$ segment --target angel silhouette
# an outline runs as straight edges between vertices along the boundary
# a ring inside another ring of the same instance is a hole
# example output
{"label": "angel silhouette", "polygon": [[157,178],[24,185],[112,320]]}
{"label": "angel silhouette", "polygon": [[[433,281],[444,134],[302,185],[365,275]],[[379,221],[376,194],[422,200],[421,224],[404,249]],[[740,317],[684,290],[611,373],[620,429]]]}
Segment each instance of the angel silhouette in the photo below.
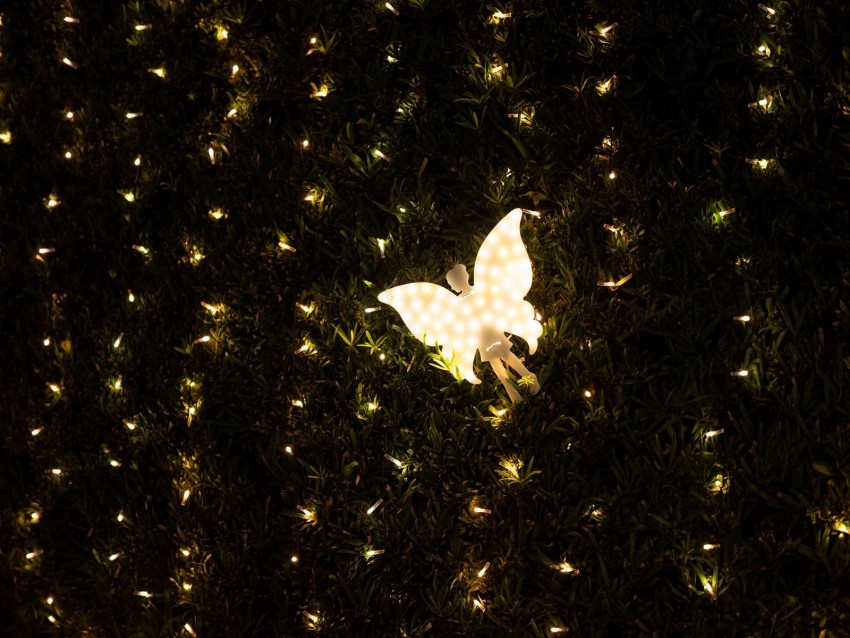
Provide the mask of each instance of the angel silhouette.
{"label": "angel silhouette", "polygon": [[480,353],[481,361],[489,361],[512,401],[522,398],[510,382],[507,367],[531,379],[530,390],[533,395],[541,389],[536,376],[530,372],[512,351],[512,343],[505,333],[522,337],[529,345],[529,354],[535,354],[542,328],[530,303],[523,299],[533,283],[531,263],[520,235],[521,209],[517,208],[511,211],[495,226],[482,243],[475,261],[474,276],[475,285],[470,285],[466,267],[460,263],[447,273],[446,279],[457,295],[441,286],[425,282],[416,282],[387,289],[378,296],[379,301],[392,306],[398,311],[410,331],[427,345],[439,345],[444,359],[450,362],[450,370],[473,384],[481,383],[473,368],[476,351]]}

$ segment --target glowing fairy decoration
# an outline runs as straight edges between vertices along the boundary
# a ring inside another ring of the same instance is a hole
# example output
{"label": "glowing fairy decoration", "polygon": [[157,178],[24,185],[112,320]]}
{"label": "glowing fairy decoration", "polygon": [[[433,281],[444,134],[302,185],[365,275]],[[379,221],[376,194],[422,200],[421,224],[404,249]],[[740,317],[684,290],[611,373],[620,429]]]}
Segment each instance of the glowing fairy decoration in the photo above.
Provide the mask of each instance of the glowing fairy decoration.
{"label": "glowing fairy decoration", "polygon": [[536,375],[530,372],[512,351],[512,344],[505,333],[522,337],[528,343],[530,355],[535,353],[542,328],[530,303],[524,300],[532,284],[532,266],[520,234],[521,209],[517,208],[507,214],[491,231],[479,249],[474,268],[474,286],[470,285],[465,265],[459,264],[447,273],[447,281],[457,295],[445,288],[431,283],[417,282],[391,288],[378,295],[378,300],[392,306],[398,311],[410,331],[427,345],[440,345],[444,359],[450,363],[450,371],[474,384],[482,383],[473,370],[476,351],[480,353],[481,361],[489,361],[512,401],[520,400],[520,395],[508,381],[508,367],[528,379],[531,393],[536,394],[540,388]]}

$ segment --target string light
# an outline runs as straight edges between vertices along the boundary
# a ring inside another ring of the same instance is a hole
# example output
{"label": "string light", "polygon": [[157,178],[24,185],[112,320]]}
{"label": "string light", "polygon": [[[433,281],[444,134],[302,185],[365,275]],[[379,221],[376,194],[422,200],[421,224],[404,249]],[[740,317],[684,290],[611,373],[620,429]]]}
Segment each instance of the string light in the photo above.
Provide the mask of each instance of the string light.
{"label": "string light", "polygon": [[115,553],[111,555],[108,558],[109,561],[113,562],[119,558],[120,557],[120,553]]}
{"label": "string light", "polygon": [[137,156],[136,156],[133,162],[133,165],[137,167],[140,166],[141,162],[141,156],[139,155]]}
{"label": "string light", "polygon": [[134,203],[136,198],[135,199],[135,195],[132,191],[128,191],[124,193],[123,192],[123,197],[126,201],[130,203]]}
{"label": "string light", "polygon": [[558,571],[563,574],[577,574],[581,572],[573,566],[568,562],[562,562],[554,566]]}
{"label": "string light", "polygon": [[216,306],[208,303],[204,301],[200,301],[200,305],[207,310],[210,314],[215,315],[222,309],[221,306]]}
{"label": "string light", "polygon": [[51,342],[51,341],[50,337],[46,337],[42,342],[45,347],[46,347],[50,346]]}
{"label": "string light", "polygon": [[385,458],[391,462],[397,467],[399,468],[403,468],[404,464],[402,461],[388,454],[384,454]]}
{"label": "string light", "polygon": [[503,20],[511,17],[513,15],[510,13],[505,13],[497,10],[492,14],[490,18],[490,22],[497,23]]}
{"label": "string light", "polygon": [[482,578],[486,573],[490,566],[490,562],[486,562],[484,566],[479,570],[478,569],[477,576],[478,578]]}
{"label": "string light", "polygon": [[142,117],[143,117],[143,113],[139,112],[128,112],[125,114],[125,118],[129,120],[136,119]]}
{"label": "string light", "polygon": [[742,315],[733,317],[734,320],[742,322],[749,322],[751,319],[750,315]]}
{"label": "string light", "polygon": [[46,205],[48,209],[50,209],[54,208],[59,205],[61,201],[57,199],[55,195],[50,195],[47,201]]}
{"label": "string light", "polygon": [[138,24],[134,27],[136,31],[144,31],[149,29],[153,26],[149,24]]}
{"label": "string light", "polygon": [[47,383],[48,388],[53,392],[56,394],[59,394],[61,390],[60,386],[54,383]]}
{"label": "string light", "polygon": [[299,559],[297,555],[291,555],[290,560],[291,563],[297,563]]}
{"label": "string light", "polygon": [[184,624],[184,628],[188,634],[194,638],[198,636],[190,624],[188,622]]}
{"label": "string light", "polygon": [[749,375],[749,371],[745,369],[734,371],[730,372],[731,376],[745,377]]}
{"label": "string light", "polygon": [[380,498],[368,508],[366,512],[367,515],[371,515],[381,506],[383,502],[383,498]]}
{"label": "string light", "polygon": [[38,436],[43,430],[42,426],[31,430],[31,432],[30,432],[33,437]]}
{"label": "string light", "polygon": [[228,39],[229,33],[227,29],[224,26],[218,25],[216,27],[216,39],[220,41],[225,41]]}
{"label": "string light", "polygon": [[190,490],[186,488],[183,492],[181,501],[181,505],[185,506],[191,494]]}
{"label": "string light", "polygon": [[149,71],[150,72],[157,76],[161,78],[165,78],[166,74],[165,69],[161,67],[156,67],[158,68],[152,68],[148,69]]}
{"label": "string light", "polygon": [[297,252],[295,248],[283,241],[279,241],[278,245],[281,249],[285,251],[294,253]]}
{"label": "string light", "polygon": [[292,455],[294,454],[294,451],[292,447],[288,445],[284,447],[284,449],[287,454]]}
{"label": "string light", "polygon": [[64,154],[64,158],[69,160],[72,159],[73,155],[72,155],[71,151],[66,151]]}
{"label": "string light", "polygon": [[126,428],[131,431],[136,429],[137,425],[133,422],[129,420],[124,420],[123,422]]}
{"label": "string light", "polygon": [[63,18],[64,22],[72,24],[77,24],[81,21],[79,19],[71,16],[67,16]]}
{"label": "string light", "polygon": [[309,140],[305,138],[301,143],[301,146],[303,149],[307,149],[308,148],[310,144]]}
{"label": "string light", "polygon": [[720,545],[716,544],[707,543],[702,546],[703,550],[708,551],[719,548],[719,546]]}
{"label": "string light", "polygon": [[73,69],[77,69],[77,64],[71,60],[67,57],[63,57],[61,61],[64,64],[69,67]]}
{"label": "string light", "polygon": [[386,240],[381,238],[377,239],[377,241],[378,246],[381,259],[385,257],[385,252]]}
{"label": "string light", "polygon": [[215,220],[219,220],[225,217],[225,213],[219,208],[209,210],[208,214],[211,218]]}
{"label": "string light", "polygon": [[722,428],[721,429],[708,431],[704,434],[704,438],[709,439],[723,433],[726,430]]}
{"label": "string light", "polygon": [[239,71],[240,69],[238,65],[234,64],[231,68],[231,77],[235,77]]}
{"label": "string light", "polygon": [[134,303],[136,299],[136,298],[133,292],[129,290],[128,295],[128,300],[130,303]]}
{"label": "string light", "polygon": [[291,405],[295,407],[301,408],[305,407],[303,401],[299,399],[296,399],[291,401]]}
{"label": "string light", "polygon": [[568,628],[564,626],[551,626],[550,625],[549,632],[553,634],[564,633],[569,632],[569,628]]}
{"label": "string light", "polygon": [[0,133],[0,141],[4,144],[11,144],[12,138],[11,130],[6,130],[1,132]]}
{"label": "string light", "polygon": [[486,612],[486,608],[484,602],[480,597],[477,597],[473,599],[473,605],[482,612]]}
{"label": "string light", "polygon": [[399,14],[398,10],[393,7],[393,5],[388,2],[385,2],[385,7],[395,15],[399,15]]}

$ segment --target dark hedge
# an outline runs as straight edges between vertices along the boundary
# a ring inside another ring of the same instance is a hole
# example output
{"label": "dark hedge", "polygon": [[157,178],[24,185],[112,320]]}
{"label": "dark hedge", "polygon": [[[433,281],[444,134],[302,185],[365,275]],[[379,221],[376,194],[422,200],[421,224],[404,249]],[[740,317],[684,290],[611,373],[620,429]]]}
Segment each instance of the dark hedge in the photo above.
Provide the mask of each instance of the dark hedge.
{"label": "dark hedge", "polygon": [[[12,0],[0,6],[0,328],[5,342],[0,375],[0,617],[1,636],[550,636],[850,636],[850,308],[850,8],[844,2],[711,0],[478,3],[470,0],[314,1]],[[455,380],[376,295],[389,286],[415,281],[439,283],[456,262],[471,268],[481,239],[514,206],[528,209],[521,229],[535,273],[528,299],[541,314],[545,332],[533,357],[519,338],[513,346],[542,381],[542,392],[512,405],[488,364],[478,366],[481,386]]]}

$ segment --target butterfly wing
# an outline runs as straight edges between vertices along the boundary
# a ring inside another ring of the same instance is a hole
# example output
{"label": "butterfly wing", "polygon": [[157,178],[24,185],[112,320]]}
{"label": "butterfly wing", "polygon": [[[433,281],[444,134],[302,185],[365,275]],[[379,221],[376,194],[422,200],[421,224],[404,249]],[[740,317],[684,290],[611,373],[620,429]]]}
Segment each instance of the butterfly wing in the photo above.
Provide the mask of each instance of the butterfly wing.
{"label": "butterfly wing", "polygon": [[520,225],[522,217],[521,209],[516,208],[503,217],[487,236],[481,246],[476,259],[474,273],[474,284],[476,289],[483,292],[485,289],[490,296],[506,299],[521,299],[529,292],[532,282],[532,266],[520,233]]}
{"label": "butterfly wing", "polygon": [[533,306],[523,299],[530,289],[532,282],[532,265],[521,236],[520,229],[522,211],[517,207],[504,216],[486,237],[477,255],[474,272],[474,288],[478,295],[477,303],[484,317],[492,318],[492,327],[524,338],[529,344],[531,354],[536,350],[537,339],[542,333],[542,325],[535,319]]}
{"label": "butterfly wing", "polygon": [[478,344],[475,335],[471,335],[468,324],[467,309],[460,303],[460,299],[446,288],[426,282],[417,282],[394,287],[379,293],[378,300],[395,308],[413,335],[420,339],[427,345],[439,345],[444,358],[451,363],[452,369],[464,378],[474,383],[481,382],[474,376],[473,363]]}

